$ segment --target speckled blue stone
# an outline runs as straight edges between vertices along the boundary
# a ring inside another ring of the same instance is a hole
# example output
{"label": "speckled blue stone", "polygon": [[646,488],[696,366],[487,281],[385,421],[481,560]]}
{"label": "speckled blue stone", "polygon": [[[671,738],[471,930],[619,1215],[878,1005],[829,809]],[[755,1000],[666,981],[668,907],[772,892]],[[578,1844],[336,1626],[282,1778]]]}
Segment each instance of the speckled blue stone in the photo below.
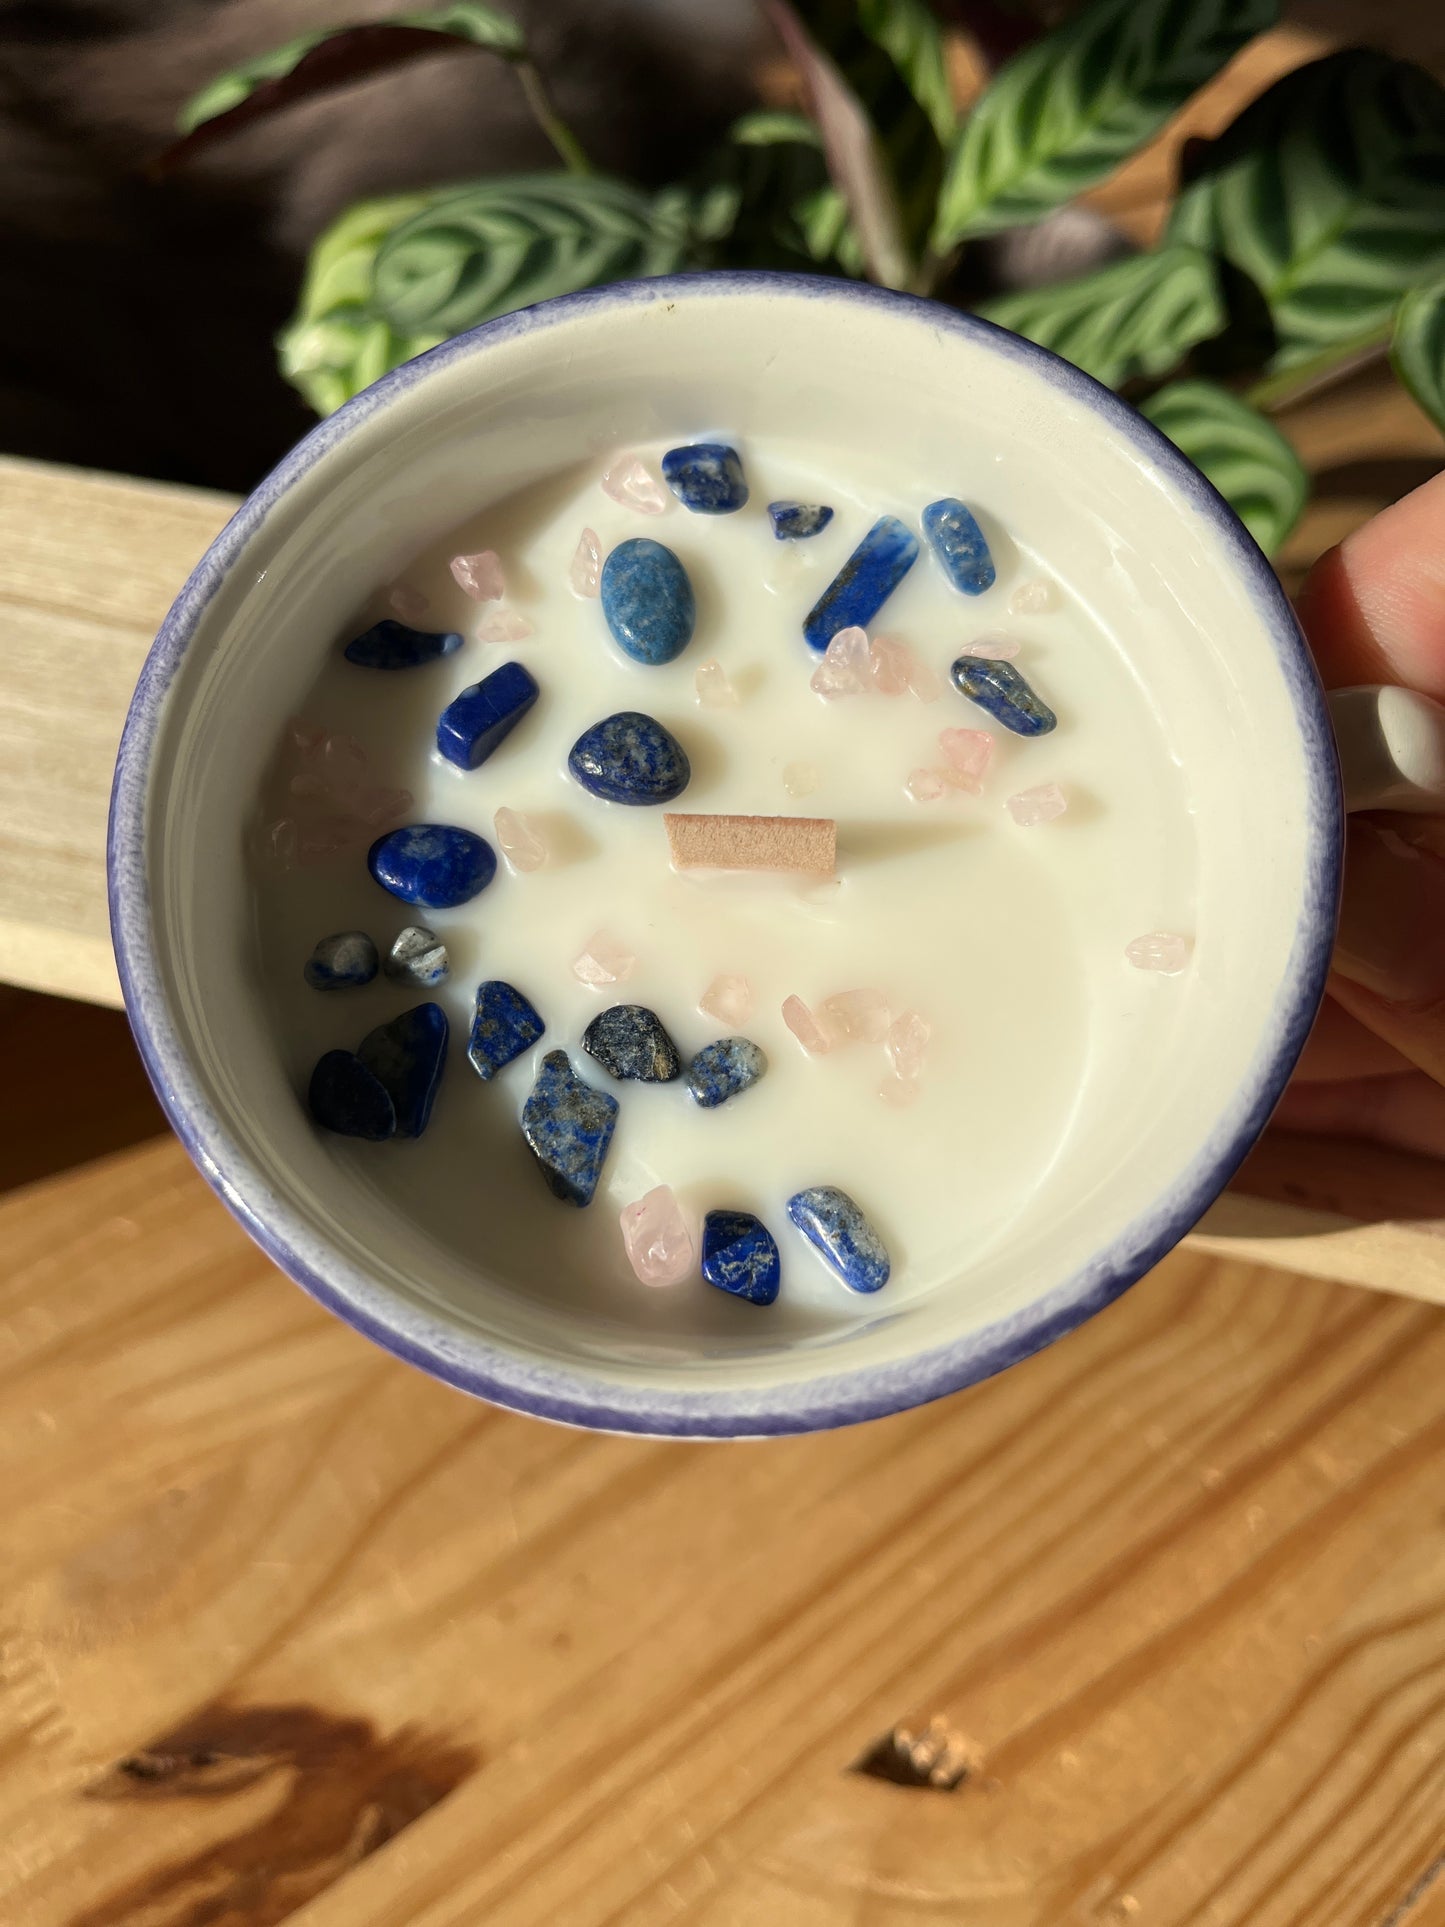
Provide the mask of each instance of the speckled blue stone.
{"label": "speckled blue stone", "polygon": [[806,504],[796,501],[775,501],[767,506],[775,538],[781,541],[808,539],[821,532],[832,520],[834,513],[832,506]]}
{"label": "speckled blue stone", "polygon": [[496,857],[490,845],[477,834],[448,825],[418,824],[395,829],[374,842],[368,854],[368,866],[375,881],[401,900],[431,908],[450,908],[471,900],[487,887],[496,872]]}
{"label": "speckled blue stone", "polygon": [[610,551],[599,576],[602,613],[617,644],[631,659],[649,666],[659,666],[674,660],[692,639],[696,617],[694,592],[685,568],[672,550],[649,537],[625,539]]}
{"label": "speckled blue stone", "polygon": [[698,1052],[688,1069],[688,1089],[700,1107],[713,1108],[750,1087],[764,1075],[767,1069],[767,1059],[760,1047],[744,1037],[730,1037],[714,1041]]}
{"label": "speckled blue stone", "polygon": [[951,679],[960,692],[1009,730],[1022,736],[1039,736],[1053,730],[1058,722],[1055,714],[1036,693],[1023,675],[1010,662],[963,655],[950,668]]}
{"label": "speckled blue stone", "polygon": [[394,619],[383,619],[352,640],[344,650],[345,658],[356,665],[385,670],[396,670],[419,666],[451,654],[462,646],[463,636],[457,632],[425,632]]}
{"label": "speckled blue stone", "polygon": [[357,1058],[387,1091],[395,1108],[396,1133],[399,1137],[418,1138],[427,1127],[445,1066],[450,1027],[444,1011],[434,1002],[424,1002],[370,1032],[358,1047]]}
{"label": "speckled blue stone", "polygon": [[681,1073],[682,1063],[677,1047],[654,1011],[635,1004],[619,1004],[605,1009],[589,1023],[582,1037],[583,1049],[617,1080],[659,1083],[674,1081]]}
{"label": "speckled blue stone", "polygon": [[618,1112],[617,1100],[587,1084],[573,1072],[566,1051],[552,1050],[544,1056],[538,1077],[523,1109],[522,1126],[525,1139],[537,1160],[544,1179],[556,1197],[582,1208],[591,1202],[611,1141]]}
{"label": "speckled blue stone", "polygon": [[654,719],[640,712],[621,712],[594,724],[578,738],[568,756],[568,769],[582,787],[600,798],[629,806],[659,805],[675,800],[686,789],[692,774],[687,754],[670,732]]}
{"label": "speckled blue stone", "polygon": [[835,634],[844,628],[868,625],[917,559],[919,548],[918,539],[894,516],[882,516],[862,539],[803,622],[804,637],[814,650],[824,651]]}
{"label": "speckled blue stone", "polygon": [[540,692],[536,680],[522,664],[510,661],[464,690],[445,708],[437,724],[436,745],[443,757],[462,769],[475,769],[488,759],[534,705]]}
{"label": "speckled blue stone", "polygon": [[994,585],[996,570],[985,538],[976,519],[964,503],[956,498],[943,498],[926,506],[921,519],[925,534],[954,587],[967,596],[977,596]]}
{"label": "speckled blue stone", "polygon": [[488,1081],[544,1035],[545,1024],[533,1005],[513,985],[501,980],[490,980],[479,985],[468,1047],[469,1061],[482,1079]]}
{"label": "speckled blue stone", "polygon": [[837,1187],[821,1186],[802,1190],[789,1199],[786,1214],[848,1287],[858,1293],[874,1293],[887,1282],[892,1267],[884,1243],[852,1198]]}
{"label": "speckled blue stone", "polygon": [[363,986],[375,979],[378,973],[379,957],[375,943],[367,933],[360,931],[347,931],[333,934],[319,940],[303,969],[304,981],[313,988],[324,991]]}
{"label": "speckled blue stone", "polygon": [[314,1119],[325,1128],[339,1134],[380,1142],[396,1135],[397,1115],[390,1093],[353,1052],[339,1049],[326,1052],[318,1061],[311,1076],[308,1092],[308,1105]]}
{"label": "speckled blue stone", "polygon": [[712,1210],[705,1215],[702,1231],[701,1272],[707,1283],[756,1305],[770,1305],[778,1296],[781,1272],[779,1251],[775,1241],[761,1221],[750,1213],[732,1210]]}
{"label": "speckled blue stone", "polygon": [[664,479],[682,505],[694,513],[716,515],[736,512],[744,507],[750,497],[740,458],[732,446],[716,443],[698,443],[672,449],[663,456],[661,466]]}

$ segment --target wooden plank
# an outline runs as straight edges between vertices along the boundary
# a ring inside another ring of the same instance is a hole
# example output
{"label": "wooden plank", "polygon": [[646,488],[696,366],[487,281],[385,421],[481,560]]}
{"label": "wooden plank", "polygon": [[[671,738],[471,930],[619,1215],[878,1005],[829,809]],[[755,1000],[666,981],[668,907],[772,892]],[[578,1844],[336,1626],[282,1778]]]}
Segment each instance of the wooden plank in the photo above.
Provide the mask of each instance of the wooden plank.
{"label": "wooden plank", "polygon": [[[972,1392],[868,1427],[741,1449],[583,1436],[486,1409],[382,1357],[287,1285],[222,1213],[173,1143],[163,1140],[0,1203],[0,1554],[6,1575],[0,1691],[0,1919],[30,1927],[438,1927],[700,1923],[700,1927],[911,1927],[928,1920],[986,1927],[1380,1927],[1436,1919],[1444,1774],[1445,1312],[1181,1253],[1070,1339]],[[917,1734],[937,1716],[973,1766],[953,1793],[901,1786],[849,1770],[898,1724]]]}

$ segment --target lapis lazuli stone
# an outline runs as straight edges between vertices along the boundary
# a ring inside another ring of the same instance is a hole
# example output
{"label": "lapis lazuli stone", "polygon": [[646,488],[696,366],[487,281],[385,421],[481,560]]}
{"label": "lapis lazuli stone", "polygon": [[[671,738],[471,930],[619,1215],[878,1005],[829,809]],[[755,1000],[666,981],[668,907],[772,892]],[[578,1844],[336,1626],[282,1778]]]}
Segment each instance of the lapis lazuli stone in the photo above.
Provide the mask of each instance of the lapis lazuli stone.
{"label": "lapis lazuli stone", "polygon": [[482,1079],[488,1081],[544,1035],[545,1024],[533,1005],[513,985],[501,980],[482,982],[478,989],[468,1048],[469,1061]]}
{"label": "lapis lazuli stone", "polygon": [[975,517],[963,502],[955,498],[943,498],[926,506],[921,519],[925,534],[953,586],[964,594],[976,597],[994,585],[996,571],[987,542]]}
{"label": "lapis lazuli stone", "polygon": [[695,1101],[703,1108],[713,1108],[750,1087],[762,1077],[767,1069],[767,1059],[760,1047],[744,1037],[730,1037],[717,1040],[697,1052],[688,1069],[688,1088]]}
{"label": "lapis lazuli stone", "polygon": [[663,456],[661,465],[663,477],[678,500],[692,512],[712,515],[736,512],[744,507],[750,497],[741,461],[736,450],[729,445],[717,443],[698,443],[672,449]]}
{"label": "lapis lazuli stone", "polygon": [[368,854],[368,866],[374,880],[403,901],[431,908],[450,908],[471,900],[489,885],[496,871],[496,855],[482,836],[453,826],[417,823],[392,831],[373,842]]}
{"label": "lapis lazuli stone", "polygon": [[615,641],[630,658],[651,667],[674,661],[692,639],[696,618],[695,596],[686,569],[672,550],[649,537],[627,538],[611,550],[600,573],[601,609]]}
{"label": "lapis lazuli stone", "polygon": [[565,1050],[548,1051],[522,1113],[522,1131],[548,1185],[556,1196],[581,1208],[592,1200],[611,1141],[619,1108],[615,1099],[589,1085],[574,1073]]}
{"label": "lapis lazuli stone", "polygon": [[682,1066],[678,1049],[656,1014],[640,1005],[620,1004],[605,1009],[589,1023],[582,1038],[583,1048],[613,1077],[620,1080],[659,1083],[672,1081],[680,1075]]}
{"label": "lapis lazuli stone", "polygon": [[962,693],[1010,731],[1023,736],[1039,736],[1052,731],[1058,722],[1055,714],[1040,698],[1024,676],[1010,662],[964,655],[952,663],[950,677]]}
{"label": "lapis lazuli stone", "polygon": [[460,693],[444,710],[437,724],[436,743],[441,754],[459,768],[476,769],[488,759],[534,705],[540,692],[536,680],[522,664],[509,661]]}
{"label": "lapis lazuli stone", "polygon": [[895,517],[885,515],[876,522],[843,565],[806,618],[802,627],[805,638],[814,649],[823,652],[838,631],[854,626],[866,628],[919,556],[918,538]]}
{"label": "lapis lazuli stone", "polygon": [[584,789],[601,798],[626,805],[643,806],[670,803],[684,792],[691,778],[690,762],[680,743],[656,719],[639,712],[621,712],[594,724],[578,738],[568,756],[568,769]]}
{"label": "lapis lazuli stone", "polygon": [[821,532],[832,520],[834,513],[832,506],[804,504],[798,501],[787,500],[773,502],[768,505],[768,512],[776,540],[799,540],[811,538]]}
{"label": "lapis lazuli stone", "polygon": [[892,1265],[883,1242],[854,1200],[845,1192],[829,1185],[802,1190],[789,1199],[786,1210],[790,1219],[849,1288],[860,1293],[874,1293],[887,1282]]}
{"label": "lapis lazuli stone", "polygon": [[450,974],[449,957],[445,946],[435,933],[423,926],[417,925],[403,928],[392,943],[383,965],[386,975],[393,980],[428,989],[438,987]]}
{"label": "lapis lazuli stone", "polygon": [[339,1134],[375,1141],[387,1140],[397,1133],[397,1117],[393,1100],[382,1082],[350,1051],[339,1049],[326,1052],[315,1065],[308,1088],[308,1105],[314,1119],[325,1128]]}
{"label": "lapis lazuli stone", "polygon": [[379,959],[376,945],[367,933],[360,931],[345,931],[319,939],[302,972],[308,985],[322,991],[366,985],[378,975]]}
{"label": "lapis lazuli stone", "polygon": [[395,670],[419,666],[451,654],[463,645],[463,636],[457,632],[426,632],[394,619],[383,619],[354,639],[344,649],[346,659],[357,665],[386,670]]}
{"label": "lapis lazuli stone", "polygon": [[750,1213],[733,1210],[711,1210],[705,1215],[702,1231],[701,1272],[706,1282],[756,1305],[771,1304],[778,1296],[781,1272],[779,1252],[775,1240],[760,1220]]}
{"label": "lapis lazuli stone", "polygon": [[397,1136],[418,1138],[427,1127],[445,1066],[450,1027],[443,1009],[434,1002],[424,1002],[370,1032],[358,1046],[357,1057],[387,1091],[395,1108]]}

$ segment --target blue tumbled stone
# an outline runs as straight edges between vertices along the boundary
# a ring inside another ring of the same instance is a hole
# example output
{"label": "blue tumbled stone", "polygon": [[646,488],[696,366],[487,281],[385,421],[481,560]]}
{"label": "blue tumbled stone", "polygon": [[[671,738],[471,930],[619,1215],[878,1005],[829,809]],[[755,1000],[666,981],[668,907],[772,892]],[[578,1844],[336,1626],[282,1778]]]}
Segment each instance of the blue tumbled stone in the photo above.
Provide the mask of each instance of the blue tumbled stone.
{"label": "blue tumbled stone", "polygon": [[488,759],[534,705],[540,692],[536,680],[522,664],[510,661],[462,691],[444,710],[437,724],[436,739],[438,751],[460,769],[475,769]]}
{"label": "blue tumbled stone", "polygon": [[950,670],[951,679],[962,693],[1010,731],[1023,736],[1038,736],[1052,731],[1058,722],[1055,714],[1036,693],[1023,675],[1010,662],[963,655],[953,663]]}
{"label": "blue tumbled stone", "polygon": [[384,619],[353,639],[344,650],[345,658],[354,664],[384,670],[395,670],[419,666],[451,654],[463,645],[463,636],[457,632],[425,632],[394,619]]}
{"label": "blue tumbled stone", "polygon": [[632,659],[652,667],[673,661],[691,641],[696,621],[695,597],[686,569],[672,550],[648,537],[626,539],[611,550],[600,573],[601,610],[619,647]]}
{"label": "blue tumbled stone", "polygon": [[699,1106],[712,1109],[756,1083],[767,1071],[767,1059],[760,1047],[744,1037],[718,1039],[698,1052],[688,1069],[688,1089]]}
{"label": "blue tumbled stone", "polygon": [[620,712],[593,725],[578,738],[568,755],[568,769],[582,787],[598,797],[624,805],[643,806],[667,803],[681,795],[690,781],[691,767],[686,753],[670,732],[654,719],[640,712]]}
{"label": "blue tumbled stone", "polygon": [[427,1001],[369,1032],[358,1047],[357,1058],[388,1092],[395,1108],[396,1134],[401,1137],[418,1138],[427,1126],[444,1071],[450,1026],[441,1006]]}
{"label": "blue tumbled stone", "polygon": [[398,1121],[393,1100],[382,1082],[350,1051],[339,1049],[326,1052],[315,1065],[308,1088],[308,1105],[314,1119],[325,1128],[340,1134],[378,1142],[395,1136]]}
{"label": "blue tumbled stone", "polygon": [[780,1282],[780,1255],[775,1241],[761,1221],[750,1213],[732,1210],[711,1210],[705,1215],[702,1232],[701,1274],[707,1283],[749,1302],[763,1306],[777,1299]]}
{"label": "blue tumbled stone", "polygon": [[488,1081],[544,1035],[545,1025],[532,1003],[510,984],[500,980],[490,980],[479,985],[468,1047],[469,1061],[482,1079]]}
{"label": "blue tumbled stone", "polygon": [[327,936],[318,941],[303,970],[306,984],[323,991],[366,985],[378,974],[379,960],[376,945],[367,933],[360,931],[346,931]]}
{"label": "blue tumbled stone", "polygon": [[786,1204],[789,1218],[849,1288],[858,1293],[874,1293],[887,1282],[891,1268],[888,1253],[880,1237],[851,1197],[837,1187],[821,1186],[798,1191]]}
{"label": "blue tumbled stone", "polygon": [[828,505],[811,505],[789,500],[772,502],[767,507],[776,540],[799,540],[811,538],[823,530],[833,518],[834,510]]}
{"label": "blue tumbled stone", "polygon": [[925,534],[954,587],[966,595],[977,596],[994,585],[996,570],[985,538],[977,521],[965,504],[956,498],[943,498],[926,506],[921,519]]}
{"label": "blue tumbled stone", "polygon": [[698,443],[672,449],[663,456],[661,465],[663,477],[678,500],[691,512],[714,515],[736,512],[745,506],[749,493],[740,459],[735,449],[728,445],[716,443]]}
{"label": "blue tumbled stone", "polygon": [[573,1072],[566,1051],[552,1050],[544,1056],[539,1074],[523,1109],[522,1126],[525,1139],[537,1160],[544,1179],[556,1196],[581,1208],[593,1198],[619,1113],[616,1100],[586,1083]]}
{"label": "blue tumbled stone", "polygon": [[418,824],[396,829],[373,842],[368,854],[368,866],[373,879],[401,900],[431,908],[451,908],[470,900],[487,887],[496,872],[496,857],[490,845],[477,834],[448,825]]}
{"label": "blue tumbled stone", "polygon": [[589,1023],[582,1037],[583,1049],[617,1080],[654,1083],[669,1082],[680,1076],[682,1065],[678,1049],[656,1014],[642,1005],[620,1004],[605,1009]]}
{"label": "blue tumbled stone", "polygon": [[814,649],[822,652],[839,630],[855,626],[866,627],[915,562],[920,549],[917,539],[896,517],[883,516],[876,522],[843,565],[806,618],[802,627],[805,638]]}

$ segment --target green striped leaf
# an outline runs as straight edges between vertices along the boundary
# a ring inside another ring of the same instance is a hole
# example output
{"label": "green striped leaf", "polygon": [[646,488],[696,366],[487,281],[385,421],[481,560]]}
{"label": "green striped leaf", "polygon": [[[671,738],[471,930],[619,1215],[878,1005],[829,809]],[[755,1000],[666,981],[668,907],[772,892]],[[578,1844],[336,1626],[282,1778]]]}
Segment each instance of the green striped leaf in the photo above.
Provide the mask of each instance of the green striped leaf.
{"label": "green striped leaf", "polygon": [[1175,243],[1156,252],[1132,256],[1077,279],[1002,297],[978,309],[983,316],[1052,350],[1113,388],[1138,375],[1155,379],[1172,371],[1195,344],[1220,332],[1226,318],[1213,259],[1197,248]]}
{"label": "green striped leaf", "polygon": [[1399,379],[1426,414],[1445,430],[1445,276],[1413,291],[1405,298],[1397,315],[1391,349],[1391,362]]}
{"label": "green striped leaf", "polygon": [[1167,385],[1142,405],[1142,411],[1201,471],[1233,508],[1266,555],[1274,552],[1297,521],[1309,493],[1308,477],[1293,449],[1266,418],[1230,392],[1200,380],[1183,380]]}
{"label": "green striped leaf", "polygon": [[666,273],[685,263],[691,238],[686,196],[673,192],[653,197],[623,182],[602,177],[556,174],[497,178],[443,194],[385,235],[376,258],[371,301],[375,314],[402,335],[449,336],[516,308],[599,283]]}
{"label": "green striped leaf", "polygon": [[888,54],[899,74],[930,123],[939,142],[945,145],[952,139],[957,121],[947,76],[941,30],[926,0],[858,0],[857,15],[862,31]]}
{"label": "green striped leaf", "polygon": [[862,255],[842,196],[830,182],[818,127],[804,116],[764,109],[741,117],[693,187],[692,228],[696,251],[707,266],[760,267],[799,271],[821,266],[838,268],[855,278],[863,273]]}
{"label": "green striped leaf", "polygon": [[965,238],[1035,221],[1105,176],[1142,144],[1253,36],[1276,22],[1279,0],[1094,0],[1056,30],[1033,42],[1002,67],[964,125],[951,152],[939,200],[932,245],[942,254]]}
{"label": "green striped leaf", "polygon": [[1289,74],[1264,94],[1205,152],[1200,170],[1175,205],[1169,236],[1217,251],[1252,279],[1268,306],[1277,339],[1270,370],[1285,370],[1387,325],[1405,291],[1445,272],[1445,90],[1422,70],[1374,52],[1355,50],[1335,54]]}

